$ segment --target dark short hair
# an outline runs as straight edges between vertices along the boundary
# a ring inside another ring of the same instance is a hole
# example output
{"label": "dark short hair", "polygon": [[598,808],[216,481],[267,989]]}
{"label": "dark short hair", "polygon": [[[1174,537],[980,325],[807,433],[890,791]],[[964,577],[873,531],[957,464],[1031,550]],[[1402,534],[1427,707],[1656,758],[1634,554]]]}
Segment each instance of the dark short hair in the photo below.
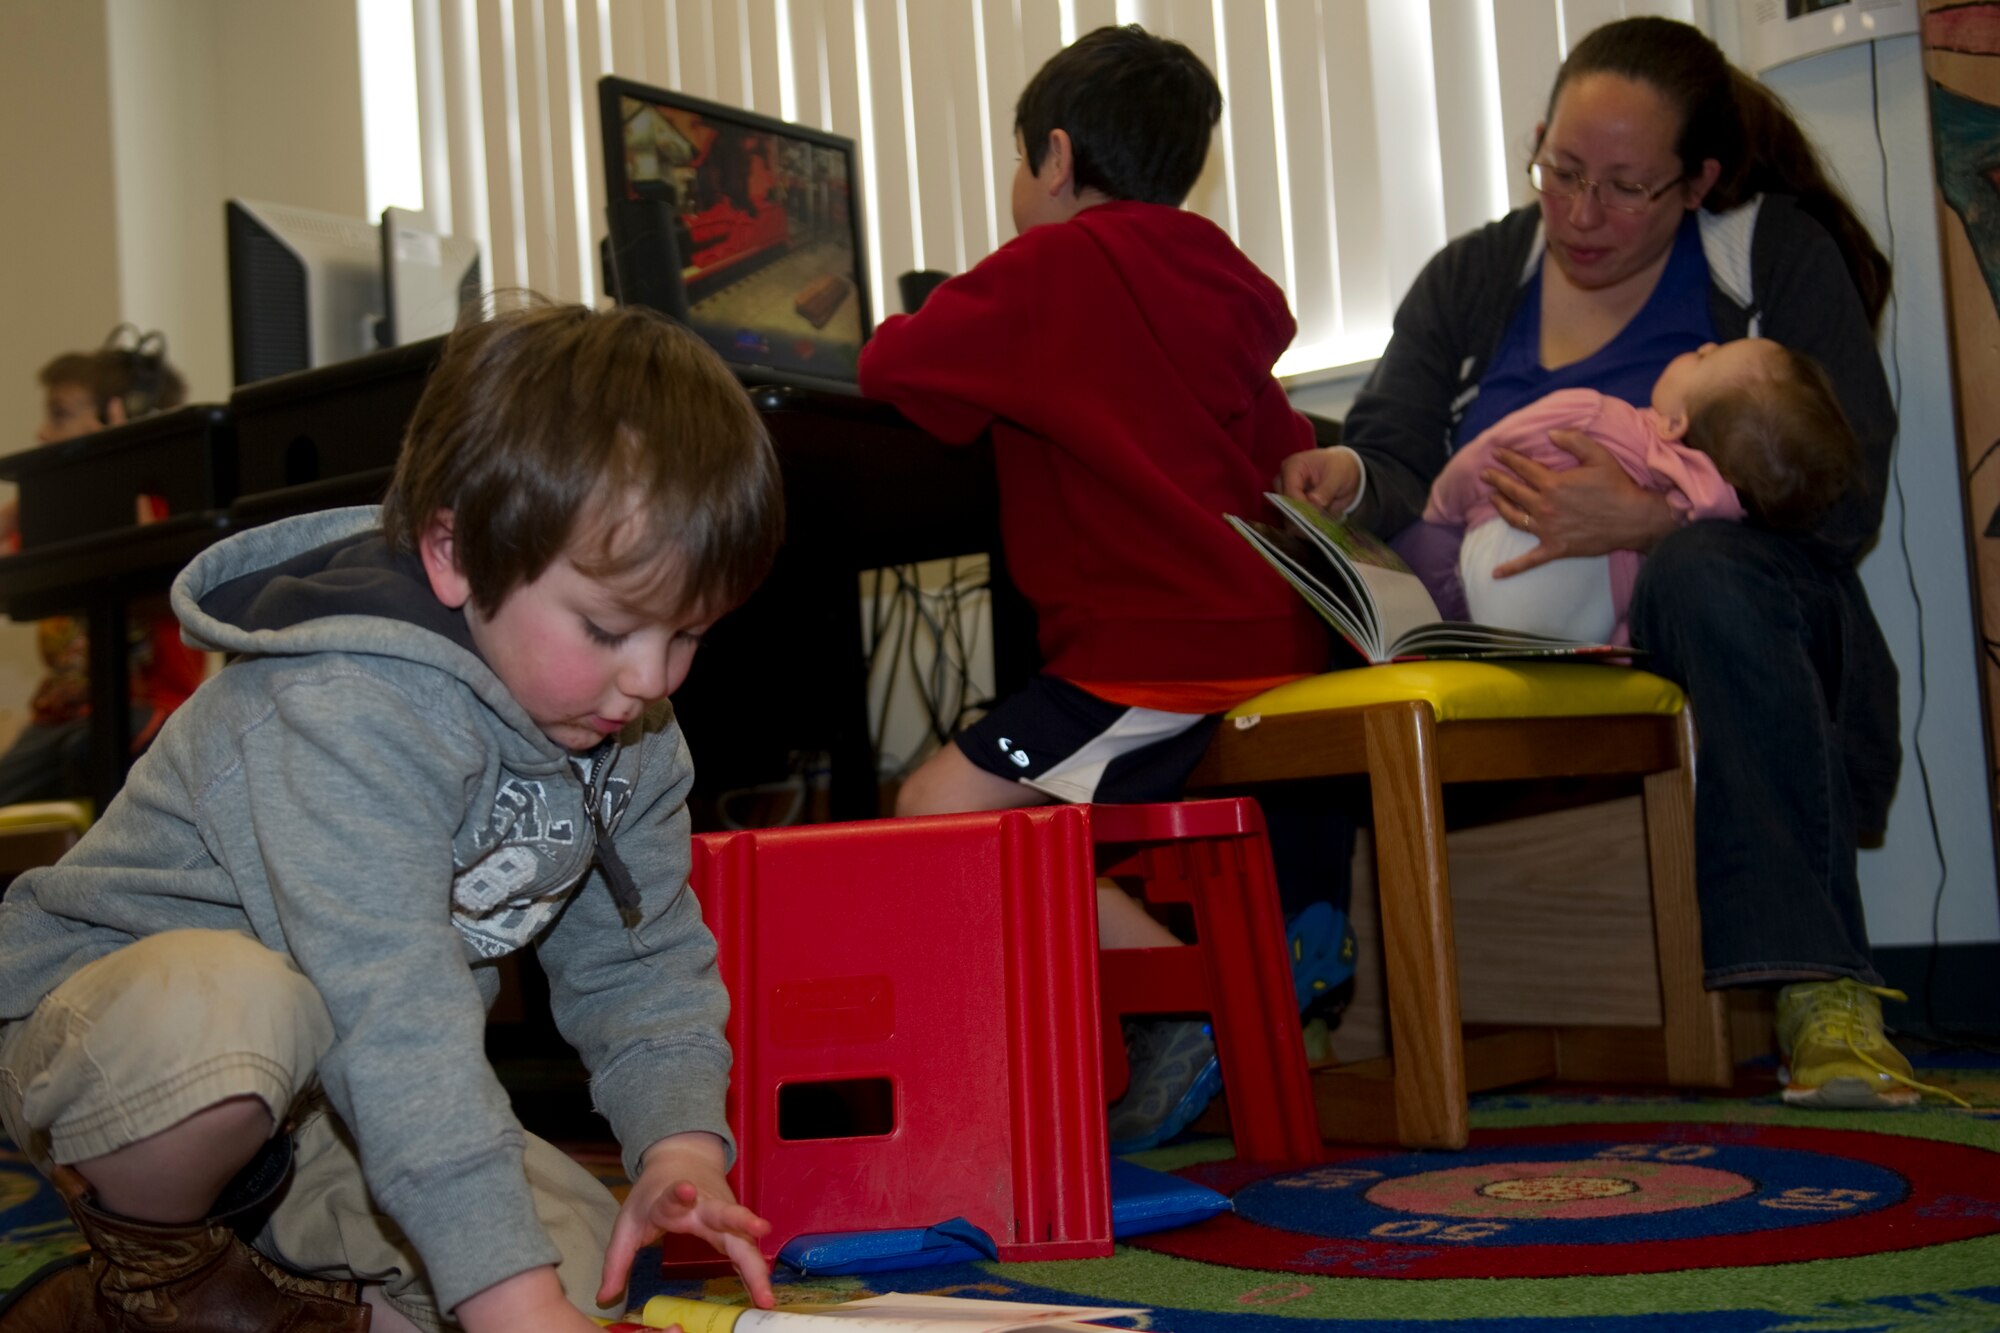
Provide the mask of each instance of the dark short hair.
{"label": "dark short hair", "polygon": [[1193,188],[1205,163],[1211,133],[1222,112],[1222,96],[1214,75],[1189,47],[1132,25],[1099,27],[1052,56],[1028,82],[1017,101],[1015,122],[1031,173],[1040,169],[1051,132],[1062,128],[1072,142],[1076,189],[1094,188],[1114,198],[1179,206]]}
{"label": "dark short hair", "polygon": [[70,385],[82,387],[96,403],[101,420],[113,399],[127,402],[129,416],[176,408],[186,401],[186,385],[181,375],[164,360],[128,348],[105,347],[60,354],[42,367],[37,378],[45,390]]}
{"label": "dark short hair", "polygon": [[712,350],[692,333],[648,309],[628,306],[605,312],[532,298],[486,317],[473,309],[449,336],[409,424],[384,510],[384,531],[395,548],[413,553],[435,513],[452,511],[454,551],[476,607],[490,616],[516,588],[535,580],[564,553],[592,578],[675,581],[647,583],[647,597],[668,596],[676,613],[697,607],[718,615],[740,603],[766,574],[783,534],[783,499],[779,471],[764,425],[741,386]]}
{"label": "dark short hair", "polygon": [[1751,517],[1778,532],[1808,532],[1861,477],[1861,448],[1828,375],[1813,357],[1774,343],[1772,375],[1752,377],[1729,392],[1715,394],[1690,410],[1686,442],[1712,458],[1722,476],[1734,487]]}

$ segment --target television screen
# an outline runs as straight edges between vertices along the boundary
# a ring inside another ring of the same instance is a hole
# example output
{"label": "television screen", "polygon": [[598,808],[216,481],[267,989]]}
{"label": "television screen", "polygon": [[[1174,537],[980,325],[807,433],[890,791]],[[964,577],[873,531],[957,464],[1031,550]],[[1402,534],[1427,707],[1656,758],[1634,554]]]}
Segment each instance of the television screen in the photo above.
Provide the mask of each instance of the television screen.
{"label": "television screen", "polygon": [[[657,305],[682,319],[753,383],[762,369],[851,383],[861,345],[872,329],[851,140],[628,81],[607,77],[600,85],[605,137],[607,194],[620,299]],[[667,291],[631,289],[648,264],[665,264]]]}

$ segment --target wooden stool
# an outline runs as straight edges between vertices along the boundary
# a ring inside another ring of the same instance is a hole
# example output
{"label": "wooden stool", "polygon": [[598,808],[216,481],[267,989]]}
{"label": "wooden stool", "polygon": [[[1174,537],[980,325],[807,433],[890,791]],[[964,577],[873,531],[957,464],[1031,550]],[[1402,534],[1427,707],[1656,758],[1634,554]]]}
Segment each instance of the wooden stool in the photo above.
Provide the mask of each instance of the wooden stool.
{"label": "wooden stool", "polygon": [[[1728,1086],[1732,1070],[1724,1003],[1703,985],[1693,851],[1692,725],[1679,688],[1642,670],[1584,663],[1427,662],[1369,667],[1304,679],[1256,697],[1232,712],[1188,783],[1191,792],[1330,776],[1364,775],[1371,788],[1392,1059],[1315,1071],[1315,1093],[1322,1135],[1335,1140],[1455,1148],[1467,1143],[1469,1092],[1539,1078],[1667,1082],[1680,1086]],[[1660,1029],[1565,1026],[1466,1038],[1461,1026],[1442,799],[1445,784],[1606,776],[1642,777],[1662,1020]]]}

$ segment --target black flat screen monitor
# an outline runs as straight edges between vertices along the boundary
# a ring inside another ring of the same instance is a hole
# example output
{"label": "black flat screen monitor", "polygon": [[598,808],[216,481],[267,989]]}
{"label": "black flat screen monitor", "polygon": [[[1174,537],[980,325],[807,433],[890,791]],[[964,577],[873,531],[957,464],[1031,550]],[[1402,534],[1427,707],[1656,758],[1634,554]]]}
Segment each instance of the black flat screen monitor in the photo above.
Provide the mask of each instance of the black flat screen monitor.
{"label": "black flat screen monitor", "polygon": [[747,384],[770,383],[853,389],[857,357],[872,325],[854,146],[850,139],[615,77],[600,80],[612,281],[621,302],[654,306],[685,322],[715,348]]}

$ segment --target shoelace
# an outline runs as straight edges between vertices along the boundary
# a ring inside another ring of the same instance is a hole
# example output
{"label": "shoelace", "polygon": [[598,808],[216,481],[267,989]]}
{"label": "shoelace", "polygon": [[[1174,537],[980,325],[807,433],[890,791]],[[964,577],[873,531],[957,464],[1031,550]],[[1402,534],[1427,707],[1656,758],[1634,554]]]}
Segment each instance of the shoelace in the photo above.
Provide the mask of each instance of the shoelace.
{"label": "shoelace", "polygon": [[1907,1001],[1906,994],[1891,988],[1871,986],[1845,978],[1832,988],[1815,996],[1802,1038],[1833,1038],[1843,1043],[1855,1058],[1882,1076],[1914,1090],[1947,1099],[1966,1109],[1971,1109],[1970,1103],[1949,1090],[1928,1084],[1881,1064],[1856,1040],[1857,1032],[1871,1043],[1886,1041],[1878,1011],[1865,1012],[1857,996],[1862,992],[1901,1003]]}

